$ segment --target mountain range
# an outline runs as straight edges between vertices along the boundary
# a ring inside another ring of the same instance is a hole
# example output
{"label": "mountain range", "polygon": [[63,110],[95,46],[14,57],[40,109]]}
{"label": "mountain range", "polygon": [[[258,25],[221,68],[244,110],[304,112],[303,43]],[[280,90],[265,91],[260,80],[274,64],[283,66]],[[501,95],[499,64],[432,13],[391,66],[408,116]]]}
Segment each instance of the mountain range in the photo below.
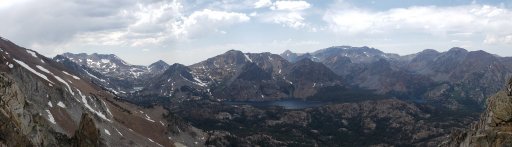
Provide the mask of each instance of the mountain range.
{"label": "mountain range", "polygon": [[[486,98],[503,89],[512,69],[512,58],[498,56],[482,51],[470,51],[460,48],[453,48],[445,52],[428,49],[415,54],[401,56],[396,54],[385,53],[375,48],[365,47],[338,46],[321,49],[311,53],[295,53],[288,50],[279,55],[270,53],[245,53],[235,50],[230,50],[224,53],[188,66],[176,63],[171,65],[159,60],[148,66],[130,64],[112,54],[81,54],[65,53],[49,59],[32,50],[18,46],[3,37],[0,41],[1,54],[0,77],[1,104],[0,143],[9,146],[41,145],[46,146],[209,146],[336,146],[430,146],[440,144],[457,144],[463,141],[445,137],[450,133],[462,130],[478,119],[478,115],[482,112],[487,116],[491,99]],[[287,108],[286,105],[307,105],[301,108]]]}

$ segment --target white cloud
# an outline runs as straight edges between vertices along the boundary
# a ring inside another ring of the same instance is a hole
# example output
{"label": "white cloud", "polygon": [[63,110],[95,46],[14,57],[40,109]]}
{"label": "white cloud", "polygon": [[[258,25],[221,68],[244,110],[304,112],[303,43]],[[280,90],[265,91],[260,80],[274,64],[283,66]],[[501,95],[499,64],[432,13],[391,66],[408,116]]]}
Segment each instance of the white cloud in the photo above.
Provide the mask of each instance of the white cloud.
{"label": "white cloud", "polygon": [[305,27],[306,25],[304,21],[305,20],[299,13],[295,12],[291,12],[289,13],[277,13],[272,16],[272,22],[275,23],[280,24],[283,26],[292,28],[297,29]]}
{"label": "white cloud", "polygon": [[0,9],[0,18],[2,18],[2,23],[0,23],[0,31],[2,36],[17,42],[26,47],[41,48],[75,48],[72,46],[83,46],[87,45],[104,46],[142,47],[148,45],[155,45],[160,46],[174,42],[186,40],[195,38],[212,33],[225,34],[227,31],[221,31],[224,27],[243,22],[248,22],[251,18],[244,13],[233,12],[224,10],[214,10],[205,8],[197,9],[183,6],[190,1],[171,0],[167,1],[140,1],[132,0],[116,1],[112,0],[80,2],[76,1],[54,0],[49,0],[44,2],[33,1],[25,6],[17,5],[4,9]]}
{"label": "white cloud", "polygon": [[0,9],[0,18],[2,18],[2,23],[0,23],[0,31],[2,35],[22,45],[29,47],[35,44],[58,44],[66,42],[72,39],[76,34],[84,32],[90,32],[106,30],[113,30],[125,28],[134,18],[128,15],[124,15],[120,10],[127,9],[131,9],[134,3],[132,0],[120,1],[111,0],[97,1],[78,1],[60,0],[32,1],[22,0],[23,3],[9,1],[4,2],[10,5]]}
{"label": "white cloud", "polygon": [[[327,23],[330,30],[342,34],[392,34],[398,32],[405,32],[409,34],[420,33],[443,36],[451,36],[465,37],[484,34],[487,35],[486,43],[509,42],[506,35],[512,34],[512,11],[507,9],[493,6],[472,4],[472,5],[455,6],[451,7],[419,6],[415,7],[391,9],[386,11],[373,11],[355,8],[337,9],[333,8],[324,14],[323,19]],[[503,36],[499,39],[495,36]]]}
{"label": "white cloud", "polygon": [[276,1],[271,7],[272,10],[282,10],[297,11],[304,10],[310,8],[311,6],[312,5],[305,1],[290,1],[286,0],[288,1]]}
{"label": "white cloud", "polygon": [[220,11],[216,11],[205,9],[200,11],[196,11],[189,16],[184,18],[180,21],[171,24],[172,29],[172,33],[179,39],[183,38],[196,37],[196,35],[202,35],[203,31],[213,31],[221,27],[230,25],[238,23],[246,22],[250,20],[250,17],[243,13],[231,12]]}
{"label": "white cloud", "polygon": [[254,7],[257,8],[270,7],[272,5],[272,1],[270,0],[258,0],[258,1],[254,3]]}
{"label": "white cloud", "polygon": [[512,44],[512,34],[508,35],[499,36],[495,35],[487,35],[484,41],[485,44]]}
{"label": "white cloud", "polygon": [[303,28],[308,25],[307,24],[303,15],[305,10],[311,7],[311,6],[312,5],[305,1],[277,1],[273,3],[272,4],[270,0],[264,1],[266,0],[261,0],[256,3],[265,3],[265,6],[271,6],[269,9],[274,10],[267,13],[260,15],[260,18],[265,22],[278,24],[284,27],[290,27],[288,28],[298,29]]}

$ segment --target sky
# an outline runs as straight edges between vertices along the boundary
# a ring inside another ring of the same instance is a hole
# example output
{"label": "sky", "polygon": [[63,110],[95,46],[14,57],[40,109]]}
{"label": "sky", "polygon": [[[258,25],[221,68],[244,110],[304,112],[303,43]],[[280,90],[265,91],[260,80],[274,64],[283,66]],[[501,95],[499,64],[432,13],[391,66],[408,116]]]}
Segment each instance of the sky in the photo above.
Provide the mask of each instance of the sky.
{"label": "sky", "polygon": [[147,65],[161,59],[169,63],[193,64],[233,49],[251,53],[268,52],[279,54],[286,50],[302,53],[329,47],[345,45],[374,47],[385,52],[403,55],[415,53],[425,49],[435,49],[439,51],[446,51],[453,47],[461,47],[471,50],[482,50],[502,56],[512,56],[512,0],[488,0],[484,1],[468,0],[377,0],[369,1],[353,0],[199,0],[0,0],[0,35],[24,47],[29,48],[49,57],[66,52],[77,53],[92,53],[115,54],[132,64]]}

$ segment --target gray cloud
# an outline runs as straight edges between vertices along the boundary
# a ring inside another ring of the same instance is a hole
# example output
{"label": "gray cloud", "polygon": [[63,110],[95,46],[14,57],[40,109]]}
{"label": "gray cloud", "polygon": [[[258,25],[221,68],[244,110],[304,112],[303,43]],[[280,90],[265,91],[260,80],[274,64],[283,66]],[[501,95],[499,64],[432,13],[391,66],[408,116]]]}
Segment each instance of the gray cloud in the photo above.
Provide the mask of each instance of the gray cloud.
{"label": "gray cloud", "polygon": [[46,0],[44,1],[30,1],[30,4],[20,3],[4,9],[0,9],[0,18],[2,18],[0,25],[0,35],[4,36],[24,45],[29,45],[33,43],[40,44],[62,43],[72,38],[76,33],[83,32],[118,29],[125,27],[134,19],[128,15],[123,15],[122,10],[133,6],[135,1],[129,0],[118,1],[114,0],[88,0],[84,1],[80,0]]}

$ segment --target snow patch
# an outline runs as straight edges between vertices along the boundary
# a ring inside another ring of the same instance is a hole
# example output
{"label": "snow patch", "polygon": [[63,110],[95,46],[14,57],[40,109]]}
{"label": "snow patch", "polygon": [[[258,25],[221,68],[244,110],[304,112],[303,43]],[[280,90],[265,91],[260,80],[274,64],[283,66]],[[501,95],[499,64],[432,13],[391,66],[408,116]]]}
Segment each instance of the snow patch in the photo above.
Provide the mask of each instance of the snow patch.
{"label": "snow patch", "polygon": [[14,66],[14,65],[9,63],[8,66],[9,68],[13,68]]}
{"label": "snow patch", "polygon": [[87,99],[85,95],[82,95],[81,91],[79,89],[78,91],[79,95],[82,97],[82,101],[85,107],[90,110],[90,111],[94,113],[101,118],[110,122],[111,122],[111,120],[107,118],[104,114],[98,111],[95,111],[88,103]]}
{"label": "snow patch", "polygon": [[244,54],[245,57],[247,61],[252,62],[253,62],[247,54]]}
{"label": "snow patch", "polygon": [[45,110],[48,114],[48,119],[51,123],[56,124],[56,122],[52,114],[49,110]]}
{"label": "snow patch", "polygon": [[74,97],[75,94],[72,90],[68,83],[66,81],[59,77],[55,75],[53,75],[55,78],[56,79],[62,83],[65,84],[68,89],[68,90]]}
{"label": "snow patch", "polygon": [[116,132],[121,136],[123,136],[123,134],[116,128],[115,127]]}
{"label": "snow patch", "polygon": [[104,132],[108,135],[110,136],[111,135],[109,131],[106,129],[104,129]]}
{"label": "snow patch", "polygon": [[104,63],[109,63],[111,61],[107,59],[101,59],[101,62]]}
{"label": "snow patch", "polygon": [[161,121],[159,121],[162,126],[165,126],[165,124]]}
{"label": "snow patch", "polygon": [[199,84],[198,85],[203,87],[207,86],[207,84],[202,82],[199,78],[195,77],[194,76],[194,80],[198,83],[195,84]]}
{"label": "snow patch", "polygon": [[103,79],[101,79],[93,75],[86,70],[83,71],[87,72],[85,73],[92,77],[103,82],[107,82]]}
{"label": "snow patch", "polygon": [[50,74],[51,72],[47,69],[39,65],[36,65],[37,68],[42,71]]}
{"label": "snow patch", "polygon": [[12,59],[20,65],[33,73],[49,82],[53,84],[55,84],[47,78],[44,74],[38,72],[32,68],[30,66],[19,60],[14,59]]}
{"label": "snow patch", "polygon": [[146,113],[145,115],[145,119],[152,122],[156,122],[150,118]]}
{"label": "snow patch", "polygon": [[61,78],[57,76],[52,73],[47,69],[39,65],[36,65],[36,67],[40,70],[49,74],[53,75],[55,78],[56,79],[62,83],[66,85],[70,93],[74,96],[74,93],[68,83]]}
{"label": "snow patch", "polygon": [[113,116],[106,103],[102,100],[101,101],[105,107],[107,112],[110,116]]}
{"label": "snow patch", "polygon": [[29,50],[25,50],[34,57],[37,58],[37,54],[33,51]]}
{"label": "snow patch", "polygon": [[72,77],[77,80],[80,80],[80,78],[74,75],[72,75],[66,72],[67,71],[62,71],[63,73],[67,75]]}
{"label": "snow patch", "polygon": [[208,86],[206,84],[202,82],[196,77],[194,77],[194,79],[196,82],[188,80],[188,79],[184,77],[180,74],[180,77],[187,81],[195,84],[203,87]]}
{"label": "snow patch", "polygon": [[66,108],[66,105],[61,101],[60,100],[57,104],[58,106],[62,108]]}
{"label": "snow patch", "polygon": [[52,105],[51,101],[48,101],[48,105],[51,107],[53,107],[53,103]]}

